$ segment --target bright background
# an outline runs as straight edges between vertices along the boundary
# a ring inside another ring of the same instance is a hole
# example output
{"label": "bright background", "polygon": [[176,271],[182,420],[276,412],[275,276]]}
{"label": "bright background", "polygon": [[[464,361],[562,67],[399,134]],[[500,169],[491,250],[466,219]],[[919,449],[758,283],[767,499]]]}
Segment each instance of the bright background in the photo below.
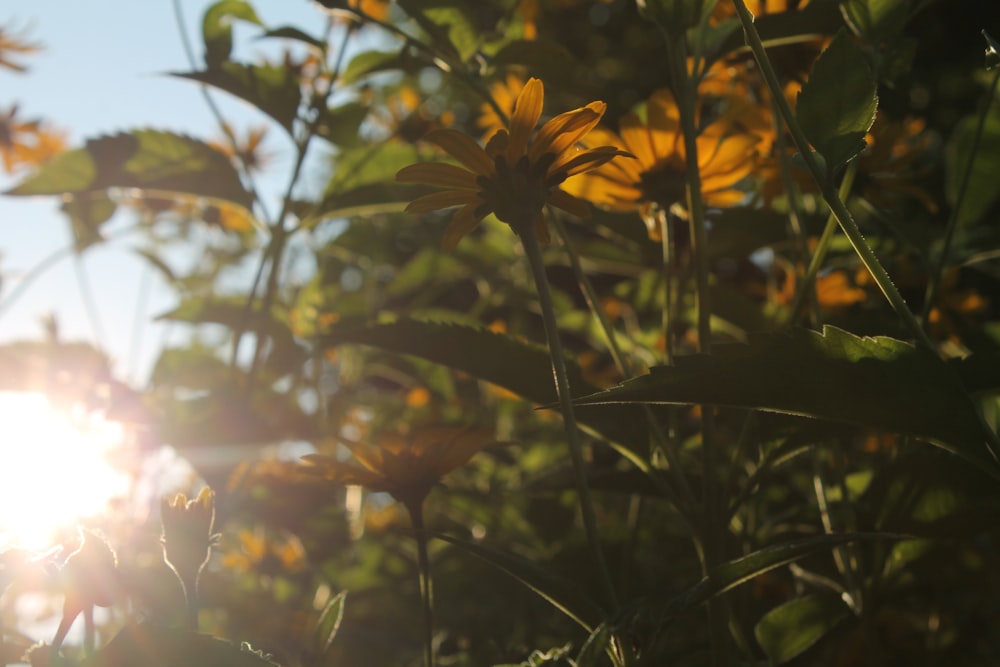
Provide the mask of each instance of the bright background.
{"label": "bright background", "polygon": [[[179,0],[197,63],[192,68],[186,56],[171,0],[98,0],[82,3],[59,0],[3,0],[0,4],[0,23],[20,35],[22,28],[30,41],[43,43],[44,51],[18,60],[30,67],[26,75],[0,69],[0,112],[19,103],[21,118],[42,117],[68,134],[70,148],[79,147],[88,138],[144,127],[187,133],[204,140],[221,136],[196,83],[166,75],[202,67],[201,16],[210,2],[203,0]],[[97,345],[111,356],[117,378],[142,386],[162,344],[183,332],[152,320],[174,305],[174,299],[157,274],[129,250],[137,243],[129,238],[93,246],[76,258],[68,252],[19,291],[20,283],[55,253],[72,246],[72,234],[55,198],[26,199],[0,196],[0,343],[42,337],[41,317],[56,315],[62,340],[83,340]],[[326,17],[308,0],[259,0],[253,4],[261,19],[270,27],[293,24],[316,35],[322,32]],[[241,130],[263,119],[253,110],[222,93],[212,93],[231,123]],[[263,183],[264,188],[280,189],[281,165],[290,162],[289,145],[279,131],[270,131],[265,146],[277,155],[275,183]],[[281,44],[253,42],[237,23],[234,42],[238,53],[250,58],[259,53],[273,53]],[[106,228],[108,235],[131,222],[118,215]],[[93,300],[95,317],[89,317],[81,275]],[[0,176],[0,189],[6,190],[18,180]]]}

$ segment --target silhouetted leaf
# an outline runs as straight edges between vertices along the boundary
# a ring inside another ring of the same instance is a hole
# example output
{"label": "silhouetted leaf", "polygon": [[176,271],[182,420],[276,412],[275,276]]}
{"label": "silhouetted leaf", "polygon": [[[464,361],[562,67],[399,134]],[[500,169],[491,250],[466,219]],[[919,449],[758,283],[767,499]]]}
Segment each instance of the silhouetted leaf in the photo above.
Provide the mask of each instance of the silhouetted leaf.
{"label": "silhouetted leaf", "polygon": [[[946,195],[951,206],[960,206],[958,214],[958,225],[968,225],[980,221],[1000,197],[1000,190],[997,186],[997,175],[1000,171],[1000,113],[995,111],[987,114],[981,135],[976,142],[975,134],[979,120],[976,115],[967,116],[956,125],[950,139],[945,164],[946,168],[945,177]],[[974,159],[963,200],[959,203],[958,198],[960,185],[968,166],[973,151]]]}
{"label": "silhouetted leaf", "polygon": [[149,667],[176,667],[180,665],[211,665],[215,667],[275,667],[276,664],[259,652],[252,650],[246,643],[240,648],[227,641],[214,637],[179,628],[168,628],[145,623],[126,626],[109,642],[81,663],[79,667],[135,667],[140,664]]}
{"label": "silhouetted leaf", "polygon": [[613,389],[577,400],[576,404],[627,403],[704,404],[757,409],[845,422],[877,430],[906,434],[930,441],[969,460],[994,476],[1000,472],[987,447],[987,438],[977,412],[954,370],[927,350],[888,337],[859,337],[827,325],[821,333],[798,329],[789,334],[752,335],[750,345],[720,345],[713,348],[713,355],[695,355],[677,358],[675,367],[654,367],[648,375],[625,382]]}
{"label": "silhouetted leaf", "polygon": [[312,36],[298,28],[291,26],[283,26],[275,29],[268,30],[261,35],[260,38],[275,38],[286,39],[301,42],[316,50],[320,53],[324,53],[327,47],[325,42]]}
{"label": "silhouetted leaf", "polygon": [[301,100],[300,80],[294,69],[285,66],[267,64],[249,65],[227,61],[214,68],[203,71],[187,72],[173,72],[171,75],[196,81],[225,91],[249,103],[278,122],[283,128],[291,134]]}
{"label": "silhouetted leaf", "polygon": [[339,630],[343,617],[347,591],[342,591],[331,599],[326,605],[320,615],[314,635],[314,650],[317,656],[326,656]]}
{"label": "silhouetted leaf", "polygon": [[841,10],[847,23],[854,33],[869,43],[877,45],[886,42],[892,42],[901,32],[905,26],[911,10],[912,0],[844,0],[841,4]]}
{"label": "silhouetted leaf", "polygon": [[823,157],[828,167],[827,176],[830,176],[864,149],[865,145],[864,137],[874,122],[877,104],[876,82],[866,56],[859,46],[852,41],[846,31],[841,31],[821,54],[814,64],[807,80],[798,96],[795,111],[796,118],[810,143]]}
{"label": "silhouetted leaf", "polygon": [[225,200],[249,209],[253,198],[243,187],[227,156],[205,143],[192,138],[163,131],[146,129],[89,140],[83,148],[73,150],[59,156],[7,193],[21,196],[77,194],[101,192],[111,188],[129,188]]}

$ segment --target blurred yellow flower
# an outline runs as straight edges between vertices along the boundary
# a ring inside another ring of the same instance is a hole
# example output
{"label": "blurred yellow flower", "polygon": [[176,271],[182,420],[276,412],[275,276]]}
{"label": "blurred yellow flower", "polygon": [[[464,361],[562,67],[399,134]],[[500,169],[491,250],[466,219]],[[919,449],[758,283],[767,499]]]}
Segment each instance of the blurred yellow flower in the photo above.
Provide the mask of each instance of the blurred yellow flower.
{"label": "blurred yellow flower", "polygon": [[268,130],[267,125],[260,125],[248,129],[243,137],[242,137],[226,123],[222,129],[223,137],[209,142],[212,147],[226,155],[238,167],[243,167],[252,172],[262,171],[273,160],[273,153],[263,150],[262,146]]}
{"label": "blurred yellow flower", "polygon": [[37,43],[32,43],[25,40],[23,33],[19,34],[11,34],[11,32],[7,27],[0,25],[0,67],[9,69],[18,72],[22,72],[26,71],[26,66],[14,61],[12,57],[31,54],[39,51],[42,47]]}
{"label": "blurred yellow flower", "polygon": [[[801,9],[808,4],[809,0],[745,0],[746,8],[756,17]],[[731,0],[722,0],[716,4],[711,18],[715,21],[720,21],[737,16],[735,6]]]}
{"label": "blurred yellow flower", "polygon": [[[618,211],[639,211],[647,225],[650,237],[659,240],[661,232],[654,213],[684,204],[686,187],[685,171],[686,157],[678,110],[671,91],[664,89],[654,93],[647,103],[645,121],[636,113],[627,114],[620,122],[620,135],[600,127],[593,130],[588,143],[606,144],[635,156],[635,160],[607,162],[590,172],[570,179],[565,183],[566,190],[579,197],[585,198],[606,209]],[[755,164],[757,137],[749,134],[729,134],[726,123],[716,123],[705,128],[697,138],[698,159],[702,182],[702,196],[707,205],[721,207],[732,206],[742,201],[747,194],[736,185],[751,173]]]}
{"label": "blurred yellow flower", "polygon": [[[525,86],[525,80],[516,74],[508,74],[504,80],[494,82],[490,87],[490,94],[497,105],[508,117],[512,114],[516,99]],[[505,120],[499,115],[493,105],[484,102],[481,106],[477,125],[484,129],[484,136],[488,137],[506,128]]]}
{"label": "blurred yellow flower", "polygon": [[491,432],[484,429],[448,427],[430,427],[417,430],[410,434],[382,433],[375,445],[343,440],[353,456],[354,461],[344,461],[334,456],[313,453],[304,457],[304,461],[312,467],[312,471],[337,484],[362,486],[372,491],[387,492],[408,507],[419,507],[424,499],[443,476],[466,463],[481,450],[501,444],[489,438]]}
{"label": "blurred yellow flower", "polygon": [[0,159],[6,172],[11,173],[22,167],[38,167],[65,150],[65,140],[62,134],[47,128],[42,120],[22,120],[18,118],[18,107],[15,103],[7,112],[0,112]]}
{"label": "blurred yellow flower", "polygon": [[606,110],[606,103],[598,101],[554,117],[531,138],[542,112],[544,92],[541,80],[531,78],[517,97],[508,129],[501,129],[492,135],[484,148],[468,136],[456,130],[444,129],[431,132],[425,138],[458,160],[465,168],[446,163],[419,163],[405,167],[396,174],[399,181],[448,188],[416,199],[407,206],[407,213],[423,213],[454,207],[461,207],[454,215],[442,241],[445,249],[451,249],[484,218],[491,213],[521,234],[535,232],[542,241],[549,239],[542,209],[547,203],[582,218],[589,215],[587,204],[559,187],[568,177],[588,171],[626,153],[613,146],[602,146],[585,151],[576,146],[597,124]]}
{"label": "blurred yellow flower", "polygon": [[929,192],[917,182],[929,174],[932,160],[927,160],[936,138],[927,129],[924,120],[912,117],[897,121],[887,119],[883,114],[879,114],[866,138],[867,144],[859,159],[857,183],[866,199],[876,206],[882,208],[892,208],[900,197],[910,197],[920,202],[929,213],[936,213],[940,207]]}
{"label": "blurred yellow flower", "polygon": [[265,576],[284,573],[302,572],[307,566],[306,552],[301,540],[291,534],[276,536],[258,526],[252,530],[242,529],[237,533],[238,547],[223,554],[222,561],[225,567],[245,572],[256,572]]}

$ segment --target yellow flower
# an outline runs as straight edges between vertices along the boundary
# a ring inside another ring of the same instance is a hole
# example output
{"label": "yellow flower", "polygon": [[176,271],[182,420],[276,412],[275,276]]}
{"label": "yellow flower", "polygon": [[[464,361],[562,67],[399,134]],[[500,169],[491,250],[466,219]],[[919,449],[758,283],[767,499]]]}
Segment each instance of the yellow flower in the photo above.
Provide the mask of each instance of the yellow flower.
{"label": "yellow flower", "polygon": [[[566,190],[577,196],[587,198],[603,208],[618,211],[639,211],[648,227],[651,238],[659,240],[660,229],[653,214],[658,209],[666,210],[685,201],[685,148],[676,104],[670,90],[661,90],[654,93],[647,104],[645,123],[636,112],[628,114],[620,121],[620,135],[599,127],[591,133],[590,142],[606,144],[635,156],[635,160],[607,162],[594,170],[571,179],[565,183]],[[752,172],[755,162],[757,137],[747,134],[727,134],[721,123],[707,127],[697,138],[698,160],[702,183],[702,195],[706,205],[720,207],[732,206],[743,200],[747,194],[735,185]]]}
{"label": "yellow flower", "polygon": [[[522,78],[514,74],[508,74],[504,80],[495,82],[490,86],[490,93],[497,106],[509,116],[512,112],[517,98],[524,87],[525,83]],[[491,136],[498,131],[506,128],[505,122],[491,104],[484,102],[480,108],[480,114],[476,124],[483,129],[486,137]]]}
{"label": "yellow flower", "polygon": [[[807,5],[809,0],[745,0],[746,8],[756,17],[800,9]],[[712,19],[717,22],[737,16],[735,7],[731,0],[717,2],[712,14]]]}
{"label": "yellow flower", "polygon": [[586,203],[561,189],[560,185],[570,176],[586,172],[626,153],[611,145],[582,151],[577,145],[597,124],[606,110],[605,102],[595,101],[585,106],[556,116],[543,125],[532,140],[532,134],[542,112],[544,93],[542,81],[532,78],[525,85],[516,100],[509,127],[493,134],[484,148],[466,135],[456,130],[444,129],[431,132],[425,138],[447,152],[466,168],[444,163],[419,163],[405,167],[396,174],[399,181],[448,188],[416,199],[407,206],[408,213],[423,213],[454,207],[461,207],[454,215],[442,241],[445,249],[451,249],[484,218],[491,213],[520,234],[535,232],[543,242],[549,238],[544,223],[543,206],[550,204],[579,217],[590,215]]}
{"label": "yellow flower", "polygon": [[211,548],[219,538],[213,531],[215,512],[215,496],[211,488],[205,486],[196,498],[188,500],[185,494],[179,493],[171,498],[162,498],[161,503],[161,519],[163,532],[161,540],[164,554],[164,559],[175,572],[183,585],[185,594],[190,601],[197,591],[197,582],[202,569],[209,559]]}
{"label": "yellow flower", "polygon": [[23,33],[21,35],[11,34],[4,26],[0,26],[0,67],[7,68],[17,72],[22,72],[26,71],[26,67],[19,63],[15,62],[9,54],[20,55],[25,55],[37,52],[41,49],[40,45],[36,43],[32,43],[24,40]]}
{"label": "yellow flower", "polygon": [[375,446],[359,442],[344,441],[354,458],[353,462],[343,461],[333,456],[318,454],[306,455],[303,460],[327,480],[338,484],[362,486],[372,491],[387,492],[408,507],[418,506],[443,476],[466,463],[478,452],[488,447],[503,444],[490,440],[486,430],[449,427],[422,428],[411,434],[383,433]]}
{"label": "yellow flower", "polygon": [[21,120],[17,118],[18,106],[14,105],[6,112],[0,112],[0,159],[6,172],[11,173],[22,167],[38,167],[65,149],[65,140],[60,133],[48,129],[41,120]]}

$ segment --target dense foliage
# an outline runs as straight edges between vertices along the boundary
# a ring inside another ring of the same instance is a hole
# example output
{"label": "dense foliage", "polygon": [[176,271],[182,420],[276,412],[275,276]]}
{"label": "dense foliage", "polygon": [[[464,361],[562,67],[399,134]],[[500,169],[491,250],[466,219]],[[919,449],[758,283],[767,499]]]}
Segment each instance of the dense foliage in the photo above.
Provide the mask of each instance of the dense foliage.
{"label": "dense foliage", "polygon": [[[979,31],[1000,27],[990,6],[927,0],[429,0],[323,0],[311,26],[264,26],[248,1],[219,0],[203,13],[203,59],[176,75],[259,108],[267,128],[238,128],[220,115],[221,141],[141,127],[68,149],[46,123],[0,114],[0,151],[6,172],[23,174],[8,196],[59,196],[81,253],[102,242],[109,219],[133,218],[141,253],[176,290],[177,306],[162,317],[190,326],[189,344],[162,350],[146,387],[124,387],[95,350],[56,338],[0,348],[4,389],[43,389],[67,401],[100,399],[141,431],[148,452],[167,444],[191,460],[212,490],[163,500],[158,517],[87,538],[68,558],[56,557],[66,601],[56,640],[31,652],[31,663],[170,664],[186,661],[295,665],[481,665],[990,664],[999,659],[1000,456],[1000,274],[996,260],[1000,123],[994,53]],[[6,608],[40,576],[25,553],[5,553]],[[233,24],[284,49],[275,60],[235,60]],[[114,609],[83,647],[62,645],[68,624],[97,605]],[[33,45],[0,30],[0,65],[15,70]],[[32,643],[7,611],[5,662]],[[263,148],[265,133],[292,157],[277,168]],[[181,271],[175,257],[203,253]]]}

